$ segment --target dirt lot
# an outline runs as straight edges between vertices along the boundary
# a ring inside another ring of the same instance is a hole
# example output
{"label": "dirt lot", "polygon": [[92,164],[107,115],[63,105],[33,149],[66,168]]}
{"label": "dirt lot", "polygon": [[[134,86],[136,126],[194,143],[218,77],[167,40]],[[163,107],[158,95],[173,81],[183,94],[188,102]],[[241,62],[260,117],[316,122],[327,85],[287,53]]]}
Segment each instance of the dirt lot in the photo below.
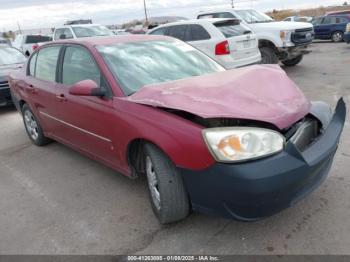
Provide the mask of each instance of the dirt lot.
{"label": "dirt lot", "polygon": [[[133,253],[152,254],[350,254],[350,138],[350,126],[347,122],[338,153],[329,178],[317,191],[295,206],[277,215],[259,222],[245,223],[197,214],[192,214],[186,221],[170,226],[160,226],[151,211],[144,180],[130,180],[101,165],[86,158],[66,147],[57,143],[41,148],[31,145],[25,133],[19,114],[12,109],[2,108],[0,114],[0,254],[129,254]],[[345,96],[350,103],[350,46],[345,44],[319,43],[312,45],[313,53],[307,56],[300,66],[286,69],[290,77],[295,80],[310,99],[328,101],[333,107],[340,96]]]}

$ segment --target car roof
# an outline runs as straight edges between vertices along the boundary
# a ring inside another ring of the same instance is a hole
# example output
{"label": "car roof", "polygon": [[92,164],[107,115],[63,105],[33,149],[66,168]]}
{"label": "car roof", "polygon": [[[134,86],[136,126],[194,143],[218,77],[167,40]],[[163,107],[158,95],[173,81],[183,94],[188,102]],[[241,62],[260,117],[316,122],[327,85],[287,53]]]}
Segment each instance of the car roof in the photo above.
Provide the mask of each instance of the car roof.
{"label": "car roof", "polygon": [[119,35],[121,36],[117,36],[95,37],[90,37],[74,39],[61,40],[53,42],[50,42],[44,45],[47,46],[53,44],[70,44],[68,43],[77,44],[81,44],[87,46],[95,46],[110,45],[122,43],[144,42],[151,41],[157,41],[174,39],[166,36],[154,35]]}
{"label": "car roof", "polygon": [[227,12],[245,11],[255,11],[255,9],[217,9],[215,10],[203,11],[199,12],[198,16],[199,15],[208,14],[216,13]]}

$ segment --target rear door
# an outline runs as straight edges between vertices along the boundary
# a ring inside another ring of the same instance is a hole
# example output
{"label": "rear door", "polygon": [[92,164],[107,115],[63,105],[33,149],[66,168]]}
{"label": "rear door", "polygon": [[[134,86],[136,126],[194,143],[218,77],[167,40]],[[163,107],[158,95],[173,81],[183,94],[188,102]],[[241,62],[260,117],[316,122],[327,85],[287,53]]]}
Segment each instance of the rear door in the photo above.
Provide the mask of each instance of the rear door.
{"label": "rear door", "polygon": [[[55,134],[60,140],[99,159],[106,161],[112,165],[117,158],[114,145],[112,139],[114,132],[114,125],[112,91],[100,70],[98,65],[88,49],[79,45],[67,45],[61,56],[59,75],[59,83],[56,92],[56,107],[59,113],[57,115],[56,120],[58,124]],[[105,97],[85,96],[76,96],[69,93],[70,87],[80,81],[89,79],[95,81],[100,88],[105,90],[107,95]]]}
{"label": "rear door", "polygon": [[57,112],[55,107],[56,95],[57,67],[58,59],[62,46],[60,45],[53,45],[41,49],[33,55],[30,59],[25,82],[18,83],[18,86],[28,99],[27,100],[35,114],[40,120],[40,121],[46,133],[52,133],[56,126],[56,122],[46,116],[56,116]]}
{"label": "rear door", "polygon": [[189,24],[187,28],[185,38],[188,42],[190,44],[203,52],[209,56],[213,58],[215,58],[215,46],[218,42],[219,40],[212,37],[205,27],[201,25],[197,24]]}

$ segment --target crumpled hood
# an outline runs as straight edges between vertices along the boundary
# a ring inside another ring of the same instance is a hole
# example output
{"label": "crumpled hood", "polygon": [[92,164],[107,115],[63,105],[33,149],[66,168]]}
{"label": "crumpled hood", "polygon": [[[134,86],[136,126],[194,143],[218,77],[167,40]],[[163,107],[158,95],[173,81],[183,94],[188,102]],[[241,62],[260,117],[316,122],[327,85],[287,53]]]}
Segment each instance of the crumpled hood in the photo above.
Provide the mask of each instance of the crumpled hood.
{"label": "crumpled hood", "polygon": [[291,81],[283,70],[277,65],[255,65],[248,67],[225,71],[217,73],[158,84],[150,85],[144,87],[126,99],[131,102],[158,107],[181,110],[197,115],[203,118],[231,118],[253,120],[261,121],[270,123],[281,129],[287,128],[308,114],[310,109],[310,104],[295,83]]}

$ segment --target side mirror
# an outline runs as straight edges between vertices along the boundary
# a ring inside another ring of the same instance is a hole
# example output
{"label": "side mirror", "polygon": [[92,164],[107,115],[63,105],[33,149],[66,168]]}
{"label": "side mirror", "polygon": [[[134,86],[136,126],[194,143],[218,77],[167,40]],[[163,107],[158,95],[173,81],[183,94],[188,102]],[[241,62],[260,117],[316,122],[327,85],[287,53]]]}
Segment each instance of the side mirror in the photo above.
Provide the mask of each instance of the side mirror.
{"label": "side mirror", "polygon": [[84,80],[76,83],[72,86],[70,87],[69,92],[71,95],[82,96],[96,96],[101,97],[105,96],[105,92],[100,88],[98,87],[97,83],[92,80]]}

